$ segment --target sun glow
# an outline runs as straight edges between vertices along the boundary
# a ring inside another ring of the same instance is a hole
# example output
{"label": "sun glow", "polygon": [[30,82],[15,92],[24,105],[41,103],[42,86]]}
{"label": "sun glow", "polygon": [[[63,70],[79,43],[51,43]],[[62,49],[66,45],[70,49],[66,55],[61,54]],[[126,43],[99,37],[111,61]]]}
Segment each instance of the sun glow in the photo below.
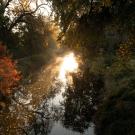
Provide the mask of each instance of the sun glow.
{"label": "sun glow", "polygon": [[66,80],[66,75],[69,73],[76,72],[78,67],[78,64],[73,53],[69,53],[71,54],[66,55],[63,59],[62,63],[60,67],[59,79],[64,82],[66,82],[67,78]]}

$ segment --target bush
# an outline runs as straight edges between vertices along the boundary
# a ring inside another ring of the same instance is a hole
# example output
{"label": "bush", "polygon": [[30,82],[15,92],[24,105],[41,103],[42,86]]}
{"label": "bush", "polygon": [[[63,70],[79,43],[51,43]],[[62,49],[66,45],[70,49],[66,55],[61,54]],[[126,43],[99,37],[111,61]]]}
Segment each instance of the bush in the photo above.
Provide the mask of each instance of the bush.
{"label": "bush", "polygon": [[16,86],[21,77],[20,76],[20,72],[17,71],[16,67],[16,63],[8,56],[6,56],[6,52],[7,52],[5,47],[1,45],[0,46],[0,93],[2,93],[4,95],[10,95],[12,92],[12,88]]}

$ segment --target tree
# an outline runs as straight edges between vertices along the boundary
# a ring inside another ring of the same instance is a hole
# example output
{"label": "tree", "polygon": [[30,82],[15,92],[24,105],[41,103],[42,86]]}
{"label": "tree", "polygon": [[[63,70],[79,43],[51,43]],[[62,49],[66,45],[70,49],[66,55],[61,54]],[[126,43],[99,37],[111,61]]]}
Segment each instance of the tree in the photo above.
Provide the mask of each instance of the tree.
{"label": "tree", "polygon": [[12,93],[12,91],[13,93],[12,88],[16,86],[21,77],[20,78],[20,73],[18,72],[16,68],[16,64],[10,57],[5,55],[6,54],[6,50],[5,46],[1,45],[0,46],[0,55],[1,53],[0,58],[0,93],[2,93],[4,95],[8,95]]}
{"label": "tree", "polygon": [[[1,4],[0,7],[1,11],[0,13],[1,17],[6,18],[8,19],[4,22],[6,24],[3,27],[7,28],[8,32],[9,31],[13,30],[14,27],[17,27],[17,23],[18,24],[24,21],[23,19],[25,16],[34,15],[41,7],[44,8],[42,7],[48,4],[46,3],[41,3],[41,1],[39,5],[39,0],[33,0],[35,1],[27,0],[20,0],[22,1],[18,0],[17,1],[11,0],[1,0],[0,3]],[[33,5],[35,6],[32,6]],[[33,8],[34,7],[36,8]]]}
{"label": "tree", "polygon": [[15,43],[14,49],[15,47],[17,51],[18,49],[18,52],[14,52],[17,56],[15,57],[22,57],[34,55],[43,53],[46,50],[48,42],[48,39],[50,35],[50,28],[49,23],[45,19],[43,16],[27,16],[23,19],[25,20],[25,24],[20,24],[19,29],[19,31],[15,33],[19,38],[18,41],[16,39],[17,39],[15,35],[15,40],[18,43]]}
{"label": "tree", "polygon": [[40,13],[40,9],[42,8],[46,8],[44,7],[50,3],[48,2],[37,0],[32,1],[30,0],[6,0],[2,0],[0,3],[0,41],[2,41],[6,44],[8,49],[13,53],[13,55],[15,58],[28,56],[36,54],[45,50],[47,43],[47,39],[49,35],[49,29],[48,20],[50,19],[43,17]]}
{"label": "tree", "polygon": [[36,13],[40,10],[41,6],[43,8],[45,8],[44,6],[48,4],[46,2],[42,2],[42,3],[38,0],[31,1],[31,0],[13,0],[1,0],[0,3],[0,40],[5,42],[8,43],[10,42],[13,37],[13,33],[18,30],[19,26],[25,23],[25,17],[28,16],[36,16]]}
{"label": "tree", "polygon": [[[135,43],[133,39],[135,39],[134,35],[135,31],[135,1],[131,0],[79,0],[48,0],[52,2],[54,13],[55,11],[55,18],[62,29],[59,37],[60,41],[64,45],[69,47],[75,51],[81,52],[83,59],[84,64],[81,68],[83,67],[86,74],[85,76],[92,77],[92,86],[95,82],[97,87],[99,85],[97,79],[102,75],[102,79],[104,85],[100,95],[95,98],[99,101],[96,105],[99,111],[96,118],[95,116],[97,134],[100,135],[129,134],[131,135],[134,134],[134,116],[135,110],[133,106],[135,105],[134,99],[135,95],[134,87],[135,59]],[[72,100],[69,100],[69,105],[71,109],[67,109],[67,118],[72,118],[68,116],[70,116],[73,105]],[[74,95],[75,88],[74,92],[70,91],[71,93],[70,98]],[[87,78],[86,83],[90,82]],[[81,82],[76,86],[80,86]],[[86,86],[84,82],[82,86]],[[94,95],[95,88],[92,93]],[[82,82],[85,80],[83,78]],[[80,95],[83,97],[83,94]],[[90,75],[93,74],[93,76]]]}

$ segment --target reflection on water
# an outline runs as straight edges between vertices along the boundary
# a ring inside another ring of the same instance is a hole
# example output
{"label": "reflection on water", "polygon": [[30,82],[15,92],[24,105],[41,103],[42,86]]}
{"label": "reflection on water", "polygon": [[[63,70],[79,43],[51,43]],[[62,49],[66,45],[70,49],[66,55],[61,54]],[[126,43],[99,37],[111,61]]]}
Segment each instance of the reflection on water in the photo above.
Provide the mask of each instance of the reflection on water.
{"label": "reflection on water", "polygon": [[[60,135],[80,135],[82,134],[75,131],[71,130],[73,129],[68,129],[63,126],[61,126],[61,122],[59,120],[58,122],[54,122],[53,129],[51,131],[50,135],[57,135],[55,134]],[[87,135],[93,135],[94,129],[92,124],[91,123],[91,127],[90,127],[86,130],[85,130],[84,134]]]}
{"label": "reflection on water", "polygon": [[76,72],[78,68],[78,64],[75,57],[73,53],[70,53],[64,57],[60,66],[59,74],[58,78],[61,79],[59,80],[63,82],[63,85],[66,85],[67,81],[67,74],[70,73]]}
{"label": "reflection on water", "polygon": [[[79,134],[86,135],[94,135],[94,125],[91,121],[92,102],[91,101],[91,90],[86,88],[87,89],[82,89],[81,85],[90,85],[88,84],[79,83],[73,79],[71,74],[68,73],[76,70],[78,66],[77,64],[68,67],[73,69],[69,70],[67,74],[67,69],[61,64],[59,68],[58,67],[54,68],[55,62],[54,66],[53,64],[41,72],[39,79],[33,84],[30,84],[27,88],[21,87],[19,91],[15,94],[12,100],[10,105],[8,105],[6,109],[0,112],[0,123],[1,121],[0,129],[0,133],[7,135],[21,135],[25,134],[30,135],[81,135]],[[70,62],[76,62],[73,55],[70,56]],[[64,78],[66,81],[60,78],[60,74],[64,72]],[[60,68],[60,73],[58,73],[59,70],[55,70]],[[67,59],[68,58],[66,55],[66,61],[69,62]],[[80,87],[75,88],[79,85]]]}
{"label": "reflection on water", "polygon": [[[90,110],[89,110],[91,106],[88,105],[90,104],[89,100],[85,99],[82,99],[87,95],[82,95],[82,93],[79,94],[72,92],[73,96],[72,94],[71,96],[71,92],[65,84],[65,82],[63,86],[63,83],[58,80],[56,80],[55,85],[53,83],[53,90],[52,88],[50,89],[54,91],[51,94],[53,93],[52,98],[51,96],[42,102],[42,103],[39,108],[38,106],[36,117],[30,129],[29,134],[38,134],[43,133],[41,134],[56,135],[81,135],[79,134],[88,135],[94,135],[94,124],[90,122],[91,118],[90,114]],[[73,95],[75,94],[77,94],[77,98]],[[81,105],[81,101],[82,103],[84,105]]]}

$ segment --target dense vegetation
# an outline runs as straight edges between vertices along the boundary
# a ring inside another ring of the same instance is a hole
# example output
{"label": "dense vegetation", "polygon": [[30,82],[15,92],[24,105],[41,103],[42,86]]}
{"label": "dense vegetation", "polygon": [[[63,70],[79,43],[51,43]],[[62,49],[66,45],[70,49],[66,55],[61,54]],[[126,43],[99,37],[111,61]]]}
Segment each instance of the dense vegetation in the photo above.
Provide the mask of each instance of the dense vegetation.
{"label": "dense vegetation", "polygon": [[12,92],[12,88],[16,86],[21,77],[20,78],[20,73],[17,71],[15,62],[13,62],[13,60],[7,55],[7,51],[5,46],[1,45],[0,46],[0,54],[1,52],[0,57],[0,93],[2,93],[4,95],[10,95]]}
{"label": "dense vegetation", "polygon": [[[135,56],[135,0],[46,0],[46,2],[51,3],[54,14],[55,23],[60,26],[60,32],[58,39],[62,47],[68,48],[81,55],[83,63],[80,64],[81,73],[73,75],[74,87],[69,87],[65,93],[66,99],[64,103],[65,107],[65,111],[63,124],[67,127],[71,127],[75,130],[82,132],[89,127],[88,123],[92,120],[96,126],[95,131],[97,135],[135,135]],[[5,95],[11,92],[9,89],[15,86],[20,79],[20,73],[17,69],[14,59],[18,59],[18,68],[25,77],[29,75],[29,73],[35,71],[35,69],[39,69],[42,65],[46,63],[51,54],[49,48],[51,44],[53,49],[55,42],[52,36],[52,32],[50,28],[52,23],[46,18],[36,12],[45,4],[47,3],[39,4],[35,1],[36,9],[31,8],[29,0],[0,0],[0,81],[3,85],[0,86],[0,92]],[[8,70],[12,74],[5,74]],[[2,70],[4,65],[7,70]],[[10,81],[7,86],[7,80]],[[75,119],[79,116],[79,119]]]}
{"label": "dense vegetation", "polygon": [[[53,8],[55,12],[55,18],[58,22],[61,27],[61,32],[59,36],[59,40],[63,45],[67,46],[77,52],[81,52],[84,59],[84,63],[81,67],[84,71],[82,79],[80,81],[80,77],[73,77],[76,83],[77,79],[82,86],[82,89],[80,85],[75,85],[73,96],[77,92],[76,89],[81,92],[84,91],[87,93],[87,89],[90,89],[88,84],[92,83],[94,86],[93,92],[96,92],[97,97],[93,98],[93,102],[95,102],[95,98],[98,100],[97,105],[98,109],[94,118],[96,129],[97,135],[133,135],[135,132],[135,108],[134,110],[135,102],[135,87],[134,83],[135,79],[135,18],[135,2],[132,0],[100,0],[96,1],[92,0],[69,0],[49,0],[52,2]],[[97,81],[97,79],[102,77],[102,81]],[[102,88],[98,87],[102,85]],[[92,77],[94,79],[89,79]]]}
{"label": "dense vegetation", "polygon": [[[18,66],[14,69],[22,71],[21,72],[21,76],[25,78],[27,77],[47,62],[50,56],[50,52],[49,48],[53,48],[51,50],[56,47],[55,46],[55,41],[52,36],[52,28],[53,26],[51,20],[49,23],[49,17],[45,17],[40,13],[40,9],[44,7],[43,6],[47,4],[46,2],[39,3],[38,1],[33,1],[25,0],[19,1],[21,0],[1,0],[0,3],[0,50],[1,64],[2,66],[4,62],[5,64],[5,68],[9,68],[7,62],[11,63],[15,66]],[[0,78],[4,78],[3,74],[0,74]],[[18,62],[15,64],[13,64],[15,59]],[[2,48],[6,48],[6,54],[5,52]],[[12,76],[11,74],[11,77],[14,81],[14,75]],[[3,70],[3,67],[1,66],[0,70]],[[7,71],[5,71],[5,74],[8,74]],[[10,57],[9,59],[7,58],[7,59],[4,57]],[[1,83],[3,84],[3,80]],[[10,82],[8,83],[12,83],[12,81]],[[10,89],[8,85],[7,87]],[[8,52],[8,56],[7,55]]]}

